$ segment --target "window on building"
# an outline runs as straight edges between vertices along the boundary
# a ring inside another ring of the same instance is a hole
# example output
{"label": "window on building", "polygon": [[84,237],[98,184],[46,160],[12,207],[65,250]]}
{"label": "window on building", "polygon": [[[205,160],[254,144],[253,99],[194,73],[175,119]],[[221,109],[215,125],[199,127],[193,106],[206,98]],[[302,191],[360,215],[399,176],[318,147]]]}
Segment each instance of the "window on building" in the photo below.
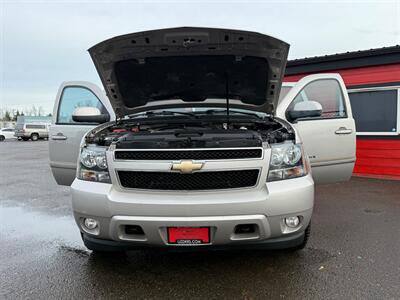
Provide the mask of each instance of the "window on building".
{"label": "window on building", "polygon": [[372,133],[391,133],[396,134],[400,131],[398,127],[398,89],[391,89],[389,90],[361,91],[349,92],[353,115],[356,125],[356,129],[358,133],[363,133],[367,132]]}

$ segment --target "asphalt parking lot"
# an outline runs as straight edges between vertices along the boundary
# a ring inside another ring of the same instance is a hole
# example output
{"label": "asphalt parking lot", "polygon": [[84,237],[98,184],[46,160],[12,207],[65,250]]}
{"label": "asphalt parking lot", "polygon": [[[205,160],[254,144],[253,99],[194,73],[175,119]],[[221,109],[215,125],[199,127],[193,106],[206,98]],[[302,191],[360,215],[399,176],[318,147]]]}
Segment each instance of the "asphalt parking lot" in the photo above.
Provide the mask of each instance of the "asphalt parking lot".
{"label": "asphalt parking lot", "polygon": [[400,182],[358,178],[353,178],[350,182],[317,187],[311,239],[306,249],[296,253],[259,251],[168,252],[164,250],[140,251],[109,255],[95,255],[84,248],[71,215],[69,188],[58,186],[52,177],[48,164],[48,141],[28,142],[9,141],[0,144],[0,299],[85,299],[172,298],[185,299],[189,298],[284,299],[400,299]]}

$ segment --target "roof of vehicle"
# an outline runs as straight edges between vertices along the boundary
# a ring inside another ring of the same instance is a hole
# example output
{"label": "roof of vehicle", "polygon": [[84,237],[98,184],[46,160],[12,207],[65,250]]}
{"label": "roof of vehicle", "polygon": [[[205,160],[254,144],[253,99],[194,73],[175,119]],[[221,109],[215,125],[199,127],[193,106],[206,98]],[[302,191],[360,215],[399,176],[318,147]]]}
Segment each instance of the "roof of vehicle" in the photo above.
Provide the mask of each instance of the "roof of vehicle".
{"label": "roof of vehicle", "polygon": [[18,124],[21,125],[42,125],[44,126],[51,125],[51,123],[43,122],[27,122],[23,124]]}

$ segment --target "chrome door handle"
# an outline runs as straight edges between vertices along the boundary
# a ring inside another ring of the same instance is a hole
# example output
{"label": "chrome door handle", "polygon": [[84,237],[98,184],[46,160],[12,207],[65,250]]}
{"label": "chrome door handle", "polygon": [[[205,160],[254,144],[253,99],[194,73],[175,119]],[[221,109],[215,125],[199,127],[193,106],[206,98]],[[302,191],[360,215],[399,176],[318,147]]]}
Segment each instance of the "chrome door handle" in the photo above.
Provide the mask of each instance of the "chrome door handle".
{"label": "chrome door handle", "polygon": [[335,134],[351,134],[353,132],[352,129],[348,129],[344,127],[341,127],[335,131]]}
{"label": "chrome door handle", "polygon": [[68,138],[61,133],[57,133],[56,135],[52,135],[51,138],[53,140],[65,140]]}

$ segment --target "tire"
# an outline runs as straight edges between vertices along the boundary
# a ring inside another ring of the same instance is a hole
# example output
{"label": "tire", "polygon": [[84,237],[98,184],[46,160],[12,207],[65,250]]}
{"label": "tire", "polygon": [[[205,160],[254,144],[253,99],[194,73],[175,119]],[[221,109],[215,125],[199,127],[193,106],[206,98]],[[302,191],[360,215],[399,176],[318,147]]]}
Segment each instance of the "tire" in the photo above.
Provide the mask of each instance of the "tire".
{"label": "tire", "polygon": [[39,135],[35,133],[31,134],[31,140],[33,141],[37,141],[39,139]]}
{"label": "tire", "polygon": [[311,232],[311,224],[309,224],[305,231],[304,239],[302,243],[300,245],[287,249],[290,251],[297,251],[301,250],[305,248],[308,242]]}
{"label": "tire", "polygon": [[30,139],[26,137],[23,137],[22,140],[24,141],[28,141]]}
{"label": "tire", "polygon": [[4,141],[5,140],[5,136],[1,135],[0,136],[0,142]]}

